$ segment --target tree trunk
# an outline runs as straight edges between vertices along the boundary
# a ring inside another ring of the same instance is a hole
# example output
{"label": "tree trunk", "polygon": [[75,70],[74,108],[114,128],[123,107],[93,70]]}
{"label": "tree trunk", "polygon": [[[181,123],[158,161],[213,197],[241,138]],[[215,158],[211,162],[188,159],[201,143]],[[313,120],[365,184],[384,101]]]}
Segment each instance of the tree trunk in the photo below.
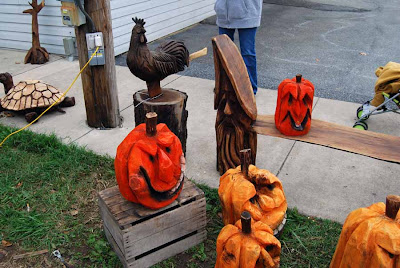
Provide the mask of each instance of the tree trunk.
{"label": "tree trunk", "polygon": [[28,52],[25,58],[25,65],[26,63],[37,64],[42,64],[48,61],[49,59],[49,55],[46,49],[40,46],[39,32],[38,15],[38,14],[45,5],[45,1],[43,0],[40,5],[37,4],[37,0],[32,0],[32,3],[29,4],[33,7],[30,9],[23,11],[23,13],[28,13],[32,15],[32,47]]}
{"label": "tree trunk", "polygon": [[158,123],[165,123],[168,127],[181,141],[183,153],[186,153],[187,127],[187,122],[188,112],[186,109],[187,98],[188,98],[187,94],[173,89],[163,89],[161,96],[151,100],[147,100],[149,97],[147,90],[141,90],[135,93],[133,96],[135,108],[135,126],[145,122],[146,114],[149,112],[155,112],[158,116]]}

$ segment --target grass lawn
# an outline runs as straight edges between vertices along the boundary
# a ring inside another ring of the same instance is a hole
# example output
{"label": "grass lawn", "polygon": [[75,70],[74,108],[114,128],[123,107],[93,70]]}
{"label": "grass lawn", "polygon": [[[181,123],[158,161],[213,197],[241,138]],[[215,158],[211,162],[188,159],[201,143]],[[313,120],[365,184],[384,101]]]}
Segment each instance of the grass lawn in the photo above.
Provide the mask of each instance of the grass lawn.
{"label": "grass lawn", "polygon": [[[11,257],[18,254],[46,249],[50,252],[58,249],[68,263],[76,267],[122,267],[117,257],[111,249],[103,233],[97,202],[97,192],[117,184],[114,177],[113,159],[95,154],[73,145],[64,145],[54,136],[40,135],[25,131],[10,138],[0,150],[0,240],[4,241],[0,248],[0,267],[64,267],[59,261],[48,253],[37,256],[15,260]],[[341,225],[331,221],[303,216],[295,210],[288,210],[288,222],[280,239],[282,244],[281,267],[328,267],[341,230]],[[163,262],[154,267],[213,267],[216,258],[215,241],[222,226],[221,213],[217,190],[203,185],[198,185],[205,193],[207,201],[207,240],[203,243]],[[10,128],[0,125],[0,140],[11,132]],[[13,245],[7,247],[5,240]]]}

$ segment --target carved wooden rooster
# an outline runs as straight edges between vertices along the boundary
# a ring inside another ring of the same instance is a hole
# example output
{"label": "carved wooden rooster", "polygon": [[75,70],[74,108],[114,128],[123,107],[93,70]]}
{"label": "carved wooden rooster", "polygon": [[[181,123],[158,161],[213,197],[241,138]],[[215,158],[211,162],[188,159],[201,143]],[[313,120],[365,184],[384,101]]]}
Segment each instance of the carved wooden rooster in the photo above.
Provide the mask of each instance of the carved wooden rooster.
{"label": "carved wooden rooster", "polygon": [[169,75],[179,72],[184,70],[185,66],[189,66],[189,52],[183,42],[177,41],[170,41],[162,43],[154,52],[149,50],[147,46],[147,40],[145,34],[146,31],[144,27],[145,23],[144,19],[133,18],[133,21],[137,24],[133,27],[130,45],[127,57],[127,64],[131,72],[136,76],[147,82],[149,97],[153,97],[161,94],[160,81]]}

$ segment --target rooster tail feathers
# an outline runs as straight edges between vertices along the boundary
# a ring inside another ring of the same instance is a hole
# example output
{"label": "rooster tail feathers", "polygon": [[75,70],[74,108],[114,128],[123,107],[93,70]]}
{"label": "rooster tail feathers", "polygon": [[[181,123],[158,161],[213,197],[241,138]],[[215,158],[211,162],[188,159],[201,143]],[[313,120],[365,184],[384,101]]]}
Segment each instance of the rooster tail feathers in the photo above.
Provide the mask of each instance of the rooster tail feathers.
{"label": "rooster tail feathers", "polygon": [[189,66],[189,52],[185,45],[182,41],[172,41],[174,40],[163,43],[159,46],[157,50],[171,55],[175,57],[179,71],[183,71],[185,67],[186,66],[184,65]]}
{"label": "rooster tail feathers", "polygon": [[145,23],[144,19],[139,18],[135,17],[136,18],[132,18],[132,19],[135,23],[140,25],[143,26],[144,26],[146,22]]}

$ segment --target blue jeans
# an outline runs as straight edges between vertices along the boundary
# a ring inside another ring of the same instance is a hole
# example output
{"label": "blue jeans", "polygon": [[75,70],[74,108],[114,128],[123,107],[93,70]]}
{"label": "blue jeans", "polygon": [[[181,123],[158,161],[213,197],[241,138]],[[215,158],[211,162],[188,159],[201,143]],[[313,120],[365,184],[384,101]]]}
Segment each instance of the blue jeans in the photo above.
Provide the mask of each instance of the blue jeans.
{"label": "blue jeans", "polygon": [[[254,94],[256,94],[258,89],[257,76],[257,67],[256,56],[255,43],[255,39],[257,28],[248,28],[238,29],[241,54],[245,63],[250,79],[253,89]],[[232,41],[234,41],[234,37],[235,29],[231,29],[223,28],[219,27],[219,34],[225,34],[229,36]]]}

